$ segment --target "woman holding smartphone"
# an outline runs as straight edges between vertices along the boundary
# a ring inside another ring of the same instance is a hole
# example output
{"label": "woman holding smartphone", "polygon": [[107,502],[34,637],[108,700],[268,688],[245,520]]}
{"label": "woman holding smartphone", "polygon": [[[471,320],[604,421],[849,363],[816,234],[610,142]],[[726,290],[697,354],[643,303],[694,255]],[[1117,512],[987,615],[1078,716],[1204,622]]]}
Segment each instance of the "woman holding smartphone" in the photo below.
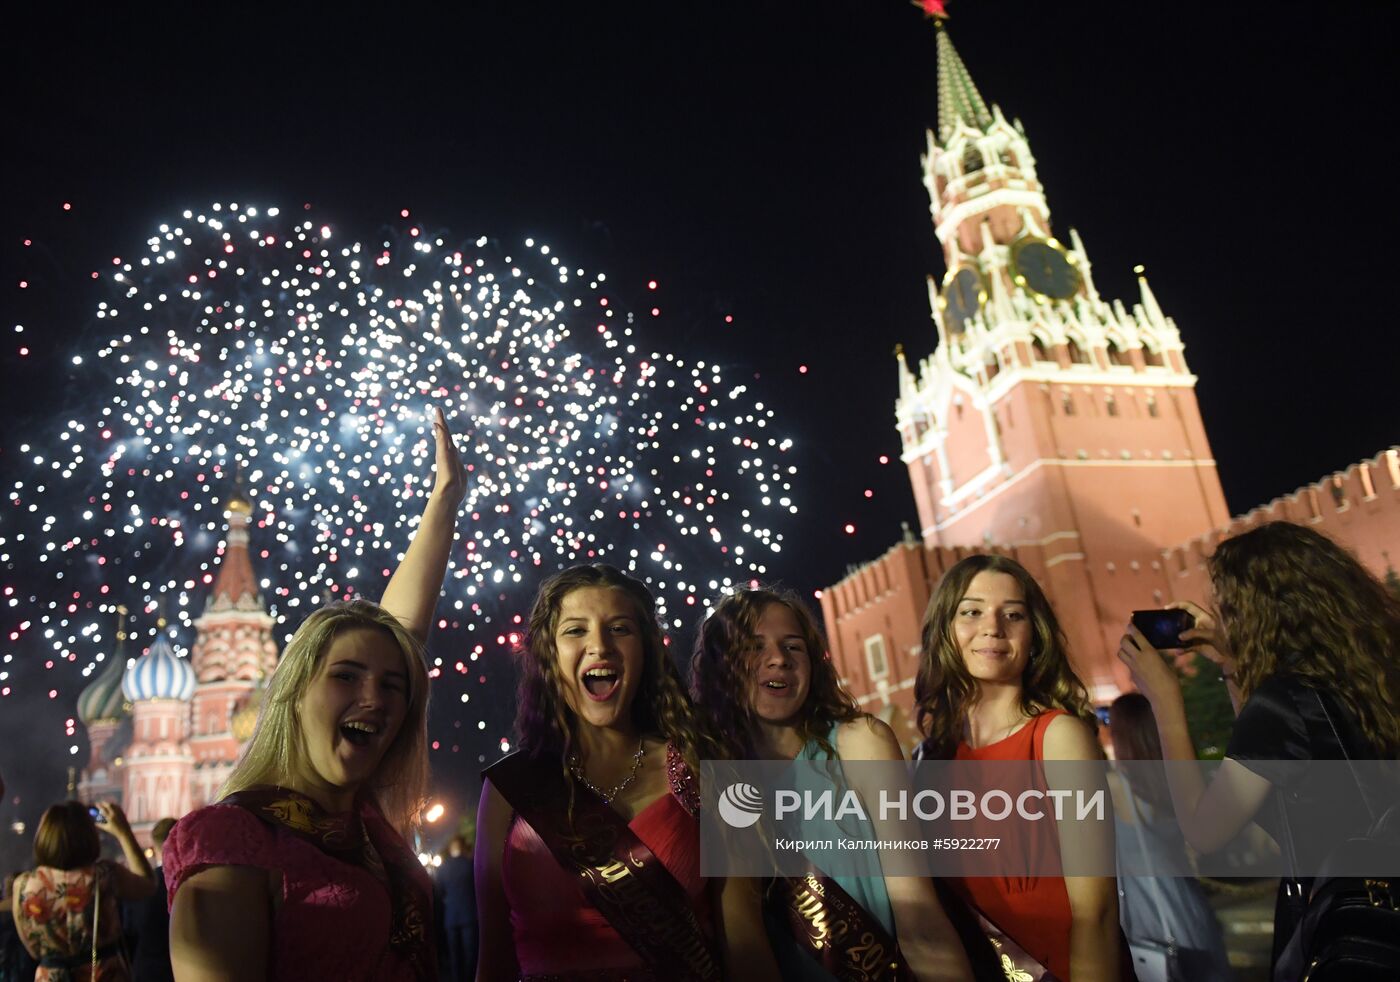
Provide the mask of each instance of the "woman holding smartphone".
{"label": "woman holding smartphone", "polygon": [[[35,869],[17,876],[14,886],[13,914],[16,930],[26,951],[39,962],[34,982],[125,982],[132,977],[120,944],[122,928],[118,901],[142,899],[155,891],[155,879],[120,807],[110,801],[91,806],[75,800],[50,806],[41,817],[34,841]],[[100,858],[99,829],[111,835],[120,843],[127,867]]]}
{"label": "woman holding smartphone", "polygon": [[[1222,765],[1207,784],[1194,767],[1167,768],[1170,793],[1181,830],[1196,852],[1210,853],[1230,842],[1249,822],[1257,820],[1286,853],[1295,850],[1300,866],[1316,867],[1343,840],[1366,832],[1374,802],[1394,802],[1395,787],[1348,789],[1347,800],[1300,779],[1300,770],[1277,767],[1277,761],[1342,760],[1394,760],[1400,752],[1400,601],[1347,551],[1316,531],[1286,522],[1271,522],[1221,542],[1207,564],[1220,618],[1196,604],[1181,604],[1194,618],[1194,626],[1180,635],[1184,645],[1220,665],[1238,714]],[[1136,626],[1129,626],[1118,651],[1141,691],[1151,702],[1164,760],[1196,760],[1177,673]],[[1304,913],[1310,881],[1283,880],[1275,917],[1274,958],[1277,963]],[[1290,827],[1332,830],[1332,835],[1291,842]],[[1284,815],[1265,805],[1276,794]]]}

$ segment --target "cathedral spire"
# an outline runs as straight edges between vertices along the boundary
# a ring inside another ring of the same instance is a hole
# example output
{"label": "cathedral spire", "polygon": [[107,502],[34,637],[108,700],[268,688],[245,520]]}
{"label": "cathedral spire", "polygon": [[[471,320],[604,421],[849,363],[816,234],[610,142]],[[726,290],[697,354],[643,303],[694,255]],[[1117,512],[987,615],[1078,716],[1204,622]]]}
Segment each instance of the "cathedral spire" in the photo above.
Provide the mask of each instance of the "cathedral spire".
{"label": "cathedral spire", "polygon": [[248,551],[249,536],[248,528],[251,521],[252,505],[243,493],[241,475],[235,479],[235,486],[225,503],[225,513],[228,523],[228,536],[218,575],[208,602],[210,606],[237,607],[241,603],[257,603],[258,590]]}
{"label": "cathedral spire", "polygon": [[993,124],[991,113],[943,27],[940,20],[937,24],[937,45],[938,117],[940,142],[945,145],[959,121],[980,131],[988,130]]}

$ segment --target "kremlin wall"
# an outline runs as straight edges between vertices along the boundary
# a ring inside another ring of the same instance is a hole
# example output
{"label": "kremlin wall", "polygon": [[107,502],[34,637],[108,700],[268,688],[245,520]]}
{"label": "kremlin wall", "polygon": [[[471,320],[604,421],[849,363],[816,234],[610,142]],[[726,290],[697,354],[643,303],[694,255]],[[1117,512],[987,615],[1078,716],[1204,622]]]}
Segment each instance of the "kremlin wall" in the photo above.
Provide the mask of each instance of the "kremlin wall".
{"label": "kremlin wall", "polygon": [[1024,127],[984,101],[943,28],[938,35],[938,133],[930,132],[922,172],[946,272],[941,282],[928,281],[937,344],[914,368],[900,350],[895,415],[920,526],[883,555],[820,592],[825,626],[838,671],[864,708],[890,722],[905,745],[915,744],[913,697],[924,609],[942,573],[967,554],[996,551],[1022,562],[1044,588],[1063,624],[1076,670],[1100,706],[1131,684],[1115,653],[1132,611],[1185,599],[1209,603],[1205,561],[1216,541],[1277,518],[1313,526],[1352,550],[1380,577],[1400,563],[1400,450],[1394,448],[1232,520],[1228,512],[1179,330],[1159,305],[1139,266],[1138,298],[1130,305],[1098,294],[1086,245],[1072,228],[1068,247],[1057,240]]}

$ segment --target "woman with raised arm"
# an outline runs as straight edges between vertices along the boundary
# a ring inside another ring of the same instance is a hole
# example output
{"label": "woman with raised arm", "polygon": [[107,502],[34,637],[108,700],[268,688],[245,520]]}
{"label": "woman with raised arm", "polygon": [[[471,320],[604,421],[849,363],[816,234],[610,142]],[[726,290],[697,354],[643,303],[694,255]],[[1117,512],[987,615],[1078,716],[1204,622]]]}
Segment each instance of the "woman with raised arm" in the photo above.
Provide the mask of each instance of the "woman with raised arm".
{"label": "woman with raised arm", "polygon": [[436,978],[429,881],[407,843],[427,792],[426,716],[429,689],[423,648],[444,577],[458,509],[465,491],[465,472],[440,410],[435,416],[436,472],[420,525],[379,605],[360,599],[328,604],[308,617],[289,642],[268,689],[253,736],[216,803],[187,815],[173,828],[163,852],[171,908],[171,958],[178,982],[281,979],[420,980]]}
{"label": "woman with raised arm", "polygon": [[665,645],[652,595],[642,583],[607,565],[584,565],[565,570],[542,583],[521,648],[522,670],[516,724],[518,750],[486,769],[477,820],[476,882],[481,941],[477,977],[480,981],[617,979],[683,982],[777,977],[765,948],[743,935],[717,940],[715,907],[730,908],[743,896],[700,877],[696,729],[688,699]]}
{"label": "woman with raised arm", "polygon": [[[1049,601],[1032,575],[1015,560],[995,555],[973,555],[949,568],[930,599],[923,625],[921,662],[915,690],[920,726],[927,735],[916,755],[922,759],[972,761],[1095,761],[1103,758],[1096,736],[1096,722],[1085,689],[1069,665],[1065,640]],[[1037,962],[1064,982],[1095,982],[1125,977],[1126,957],[1119,930],[1116,885],[1113,876],[1016,876],[963,877],[953,882],[958,893]],[[1027,848],[1046,856],[1070,851],[1069,828],[1052,823],[1034,826],[1047,840],[1027,842]],[[1110,831],[1105,853],[1111,865],[1113,855]]]}
{"label": "woman with raised arm", "polygon": [[[92,806],[75,800],[49,806],[41,818],[34,839],[35,869],[18,875],[13,886],[12,912],[18,937],[29,955],[39,963],[33,978],[37,982],[125,982],[132,977],[121,945],[122,925],[118,900],[137,900],[152,894],[156,879],[119,806],[108,801]],[[101,859],[98,828],[113,836],[120,843],[127,867]]]}
{"label": "woman with raised arm", "polygon": [[[725,597],[703,623],[692,660],[692,689],[698,713],[709,723],[714,756],[730,760],[879,761],[900,763],[895,773],[902,777],[905,756],[887,724],[862,712],[840,683],[821,634],[808,610],[794,594],[772,589],[741,589]],[[820,868],[825,856],[809,855],[823,890],[807,890],[806,877],[778,877],[768,886],[764,905],[768,936],[785,978],[809,980],[869,978],[865,956],[890,973],[878,977],[961,980],[972,977],[967,957],[940,903],[932,881],[923,876],[884,876],[877,856],[867,856],[863,875],[828,875]],[[805,910],[808,920],[823,902],[833,922],[832,903],[858,920],[836,944],[825,944],[819,932],[793,930],[791,912]],[[842,777],[873,807],[879,788],[861,786],[873,774],[842,772]],[[864,822],[859,838],[893,837]],[[746,929],[726,922],[725,931]],[[872,952],[877,946],[885,957],[878,960]]]}
{"label": "woman with raised arm", "polygon": [[[1189,646],[1220,666],[1238,715],[1222,764],[1208,784],[1194,767],[1166,768],[1175,814],[1188,843],[1201,854],[1217,851],[1255,820],[1304,868],[1316,868],[1343,840],[1363,833],[1398,796],[1394,782],[1375,787],[1351,780],[1342,789],[1302,780],[1302,772],[1277,762],[1320,760],[1395,760],[1400,750],[1400,601],[1347,551],[1316,531],[1286,522],[1270,522],[1221,542],[1207,563],[1219,616],[1193,603],[1175,604],[1193,614],[1195,626],[1180,636]],[[1136,628],[1130,625],[1118,652],[1151,704],[1165,761],[1196,760],[1177,674]],[[1279,961],[1305,911],[1310,880],[1285,879],[1280,885],[1274,932],[1274,960]],[[1330,831],[1292,842],[1288,827]],[[1273,795],[1286,814],[1265,805]],[[1294,978],[1307,966],[1298,963]]]}

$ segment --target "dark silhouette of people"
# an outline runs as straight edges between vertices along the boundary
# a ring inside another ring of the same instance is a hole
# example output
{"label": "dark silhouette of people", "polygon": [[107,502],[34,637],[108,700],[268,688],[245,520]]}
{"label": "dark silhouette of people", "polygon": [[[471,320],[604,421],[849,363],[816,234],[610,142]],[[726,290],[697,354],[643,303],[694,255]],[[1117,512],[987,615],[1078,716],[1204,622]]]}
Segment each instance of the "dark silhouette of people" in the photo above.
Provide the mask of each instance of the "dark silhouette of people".
{"label": "dark silhouette of people", "polygon": [[168,817],[160,820],[152,827],[153,862],[157,891],[145,900],[129,903],[122,917],[128,928],[128,939],[134,982],[173,982],[169,945],[169,916],[164,871],[161,862],[163,845],[176,820]]}
{"label": "dark silhouette of people", "polygon": [[477,931],[478,927],[473,870],[473,857],[470,845],[462,835],[456,835],[449,841],[446,856],[437,872],[437,882],[440,899],[448,960],[449,978],[456,980],[467,980],[475,977],[477,956]]}

